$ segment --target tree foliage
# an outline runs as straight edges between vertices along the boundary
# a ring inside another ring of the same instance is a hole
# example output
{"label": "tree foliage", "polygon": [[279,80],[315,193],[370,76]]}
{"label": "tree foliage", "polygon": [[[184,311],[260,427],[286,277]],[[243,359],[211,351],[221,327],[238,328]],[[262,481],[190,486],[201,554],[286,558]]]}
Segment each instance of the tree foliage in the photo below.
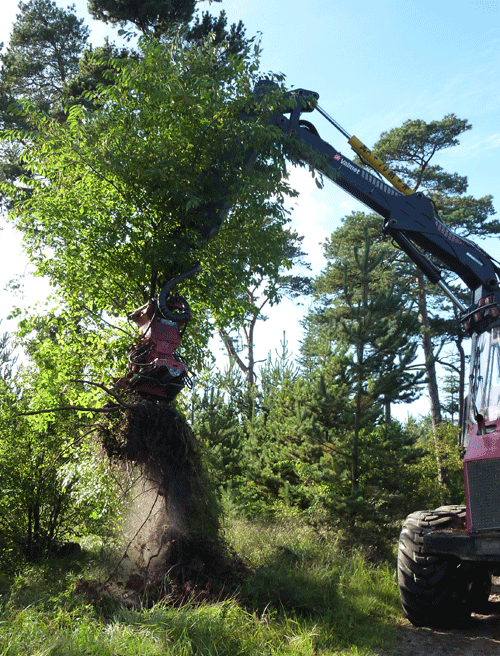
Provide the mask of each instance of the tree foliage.
{"label": "tree foliage", "polygon": [[[190,297],[198,309],[209,309],[216,317],[231,317],[243,310],[240,290],[265,276],[273,279],[287,262],[288,243],[293,237],[283,205],[284,196],[292,192],[286,183],[284,150],[275,128],[267,127],[264,113],[242,121],[256,107],[251,95],[258,73],[258,64],[250,52],[245,60],[234,58],[224,68],[216,65],[220,50],[209,41],[188,47],[180,34],[166,45],[145,41],[140,59],[114,60],[114,85],[100,87],[91,97],[97,109],[91,111],[79,105],[71,107],[67,121],[60,123],[30,104],[20,102],[18,111],[28,118],[33,129],[8,133],[7,138],[24,141],[24,161],[31,174],[23,186],[5,184],[2,191],[16,202],[11,217],[24,236],[24,243],[40,274],[46,275],[70,304],[123,314],[154,295],[163,281],[201,260],[203,274],[190,284]],[[218,238],[207,244],[207,235],[217,231],[231,208],[230,215]],[[269,98],[266,112],[279,100]],[[255,164],[255,153],[263,153]]]}
{"label": "tree foliage", "polygon": [[130,22],[136,26],[143,34],[158,37],[166,33],[176,26],[189,23],[193,17],[196,6],[196,0],[89,0],[88,7],[89,13],[96,19],[107,23],[123,25]]}
{"label": "tree foliage", "polygon": [[[79,68],[79,62],[90,32],[81,19],[76,17],[74,8],[62,9],[49,0],[31,0],[26,3],[20,1],[17,19],[13,26],[10,42],[0,55],[0,129],[28,129],[27,117],[9,111],[12,103],[22,98],[53,115],[60,115],[62,107],[61,97],[67,84],[72,80]],[[21,175],[29,176],[29,172],[23,166],[23,146],[18,140],[0,143],[0,180],[17,181]],[[9,206],[8,199],[2,193],[2,204]]]}
{"label": "tree foliage", "polygon": [[[314,281],[318,307],[304,320],[305,334],[301,349],[303,366],[307,368],[319,364],[334,351],[333,344],[340,343],[351,349],[357,363],[366,369],[367,380],[372,378],[372,387],[376,395],[374,403],[409,402],[418,392],[418,383],[422,376],[419,372],[411,371],[410,367],[416,356],[418,325],[413,308],[405,292],[406,263],[400,262],[398,252],[386,244],[373,242],[371,236],[376,218],[358,212],[344,218],[343,225],[325,242],[325,254],[328,258],[326,268]],[[358,243],[361,232],[364,240]]]}
{"label": "tree foliage", "polygon": [[[0,490],[0,547],[6,555],[18,550],[31,560],[66,536],[103,531],[111,515],[110,494],[96,450],[88,438],[99,421],[79,408],[103,406],[103,394],[90,380],[110,380],[122,374],[130,336],[120,318],[156,294],[165,281],[200,261],[201,274],[182,283],[196,315],[190,329],[191,343],[202,346],[214,325],[224,330],[242,325],[247,328],[248,361],[246,382],[235,367],[220,375],[210,374],[185,407],[206,452],[213,479],[228,504],[249,515],[292,507],[312,516],[319,511],[333,525],[378,531],[378,523],[389,525],[416,505],[431,505],[443,495],[434,475],[436,459],[446,459],[452,469],[449,501],[459,501],[457,454],[452,445],[453,427],[442,426],[437,440],[430,440],[428,426],[417,424],[404,428],[389,418],[390,403],[413,400],[422,374],[411,369],[416,349],[415,296],[407,292],[415,272],[394,248],[380,239],[379,218],[354,212],[326,242],[327,267],[315,282],[318,307],[306,319],[301,370],[292,364],[287,350],[254,375],[253,331],[265,305],[308,290],[309,279],[289,273],[291,266],[302,257],[299,237],[289,226],[284,200],[294,193],[287,184],[286,163],[295,159],[293,141],[267,123],[268,113],[284,105],[281,87],[257,101],[252,91],[259,77],[259,53],[240,22],[228,28],[226,16],[196,15],[193,0],[90,0],[91,15],[114,25],[134,24],[143,35],[136,53],[109,45],[84,49],[89,32],[72,8],[62,10],[48,0],[32,0],[22,4],[7,52],[1,55],[2,193],[39,275],[47,275],[56,291],[57,308],[21,320],[19,335],[30,363],[15,376],[6,339],[0,340]],[[433,159],[440,151],[454,145],[471,125],[451,114],[439,122],[410,121],[382,135],[374,150],[401,176],[432,197],[446,222],[466,234],[486,235],[499,230],[489,195],[479,200],[467,195],[467,178],[443,170]],[[439,316],[440,326],[451,334],[450,321]],[[424,330],[436,329],[431,317]],[[428,370],[437,356],[431,352]]]}
{"label": "tree foliage", "polygon": [[[500,232],[500,223],[495,219],[491,195],[477,199],[467,193],[467,177],[445,171],[435,160],[440,152],[458,144],[460,136],[472,127],[467,120],[459,118],[452,113],[437,121],[407,120],[402,126],[383,133],[374,148],[374,152],[413,186],[414,191],[421,190],[430,197],[443,221],[460,234],[473,237],[477,236],[484,237]],[[441,346],[439,340],[448,344],[455,342],[459,351],[463,367],[465,362],[461,348],[461,328],[456,316],[452,313],[449,320],[444,320],[450,306],[439,290],[428,288],[422,273],[418,270],[414,273],[418,284],[413,287],[417,301],[432,417],[435,427],[442,421],[436,363],[440,355]],[[459,376],[464,379],[463,369]]]}
{"label": "tree foliage", "polygon": [[437,189],[442,192],[451,193],[463,193],[467,186],[466,178],[457,174],[448,174],[443,171],[442,167],[430,162],[439,151],[459,144],[459,136],[472,127],[468,121],[457,117],[453,114],[449,114],[439,121],[426,122],[421,119],[405,121],[402,126],[382,133],[374,148],[383,161],[390,164],[392,169],[404,179],[412,182],[414,191],[421,187],[428,189]]}
{"label": "tree foliage", "polygon": [[[195,403],[190,406],[193,425],[203,439],[211,471],[226,511],[252,517],[299,513],[314,525],[326,523],[338,530],[338,537],[374,548],[394,533],[395,523],[416,507],[431,507],[440,502],[439,487],[436,482],[433,443],[428,437],[428,427],[413,422],[408,429],[397,422],[380,423],[380,413],[375,410],[370,417],[367,405],[358,445],[359,475],[355,494],[352,489],[353,429],[354,424],[352,375],[348,347],[337,342],[336,348],[320,368],[304,372],[295,365],[285,343],[282,352],[266,362],[253,389],[255,400],[250,417],[241,391],[244,383],[241,373],[236,367],[229,368],[223,376],[208,376],[202,393],[195,395]],[[453,478],[456,479],[456,464],[453,458]],[[460,502],[460,490],[454,501]]]}
{"label": "tree foliage", "polygon": [[[355,248],[349,260],[336,259],[319,278],[319,284],[323,290],[324,307],[307,318],[305,326],[307,330],[303,360],[307,367],[309,358],[326,357],[326,361],[341,358],[346,385],[343,400],[347,414],[343,415],[342,430],[345,436],[339,449],[349,461],[351,470],[349,478],[353,499],[360,494],[363,457],[362,448],[363,438],[381,419],[381,412],[384,407],[386,424],[390,422],[390,403],[413,400],[418,393],[418,386],[423,373],[410,370],[416,356],[415,329],[415,317],[405,306],[406,300],[395,284],[388,284],[384,270],[378,275],[386,256],[385,251],[372,252],[368,228],[364,227],[364,245]],[[317,326],[328,331],[329,344],[317,339]],[[331,273],[343,269],[342,287],[334,285],[337,277]],[[328,245],[332,248],[337,240],[333,234]],[[340,415],[332,420],[341,424]],[[325,394],[329,393],[325,384]]]}
{"label": "tree foliage", "polygon": [[[218,325],[219,334],[229,356],[245,375],[247,390],[250,400],[253,394],[252,389],[257,377],[257,366],[254,348],[258,321],[266,322],[267,316],[263,313],[266,306],[273,305],[283,298],[298,299],[305,295],[310,294],[312,290],[310,278],[306,276],[287,272],[291,265],[311,268],[305,261],[305,254],[301,248],[302,237],[291,234],[285,258],[277,276],[263,278],[259,281],[257,277],[252,288],[247,288],[244,293],[249,304],[248,309],[243,317],[239,317],[235,325],[231,326],[237,330],[237,338],[230,334],[229,327]],[[235,342],[239,342],[242,333],[242,348],[238,348]],[[247,411],[252,412],[250,402]]]}
{"label": "tree foliage", "polygon": [[13,26],[8,48],[0,57],[2,65],[1,80],[1,91],[9,98],[26,98],[36,105],[48,110],[60,101],[65,84],[77,73],[80,58],[89,35],[89,28],[84,25],[84,19],[76,17],[75,8],[62,9],[50,0],[32,0],[28,2],[19,2],[20,12]]}
{"label": "tree foliage", "polygon": [[[15,372],[2,368],[0,407],[0,567],[11,569],[24,561],[36,561],[65,541],[89,534],[107,536],[112,532],[117,516],[115,504],[118,490],[106,461],[90,438],[96,428],[88,414],[69,411],[45,412],[50,408],[80,404],[87,406],[96,402],[96,390],[79,385],[78,392],[68,383],[76,377],[81,377],[86,368],[86,359],[91,348],[81,327],[75,327],[63,316],[50,315],[23,322],[17,338],[24,348],[24,362]],[[68,348],[71,334],[76,329],[83,348]],[[11,352],[8,347],[2,354]]]}

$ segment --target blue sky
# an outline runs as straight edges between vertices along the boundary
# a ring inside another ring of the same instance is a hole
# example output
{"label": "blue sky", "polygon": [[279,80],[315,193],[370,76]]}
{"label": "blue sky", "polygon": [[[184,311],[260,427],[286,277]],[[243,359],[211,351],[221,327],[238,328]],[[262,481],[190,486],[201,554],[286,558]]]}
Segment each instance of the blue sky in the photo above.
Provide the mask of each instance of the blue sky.
{"label": "blue sky", "polygon": [[[262,48],[262,70],[285,73],[289,88],[302,87],[319,92],[321,106],[350,133],[356,135],[370,147],[382,133],[409,119],[437,120],[450,113],[469,120],[474,127],[462,137],[460,145],[440,155],[435,161],[447,170],[468,176],[470,193],[476,196],[493,194],[495,207],[500,211],[500,0],[370,0],[226,0],[209,5],[215,14],[224,8],[231,23],[242,19],[248,36],[259,35]],[[341,190],[326,182],[324,190],[317,190],[304,171],[293,171],[292,182],[302,193],[294,205],[293,225],[302,233],[316,273],[323,267],[320,243],[338,226],[342,216],[361,207]],[[303,310],[288,302],[271,311],[268,323],[256,332],[257,357],[265,358],[269,350],[276,349],[285,329],[292,350],[296,350],[301,331],[297,321]],[[3,234],[0,288],[12,273],[23,269],[24,264],[14,243]],[[342,137],[320,115],[310,116],[324,139],[350,157],[350,149]],[[0,41],[8,42],[11,22],[15,18],[17,1],[3,0]],[[93,43],[100,44],[106,33],[114,33],[103,24],[93,22]],[[78,15],[87,17],[85,0],[76,1]],[[0,298],[4,312],[13,299],[4,294]],[[486,247],[494,256],[498,246],[497,241],[489,241]],[[26,290],[29,298],[35,291],[35,284],[29,283]],[[199,8],[209,8],[205,1]]]}

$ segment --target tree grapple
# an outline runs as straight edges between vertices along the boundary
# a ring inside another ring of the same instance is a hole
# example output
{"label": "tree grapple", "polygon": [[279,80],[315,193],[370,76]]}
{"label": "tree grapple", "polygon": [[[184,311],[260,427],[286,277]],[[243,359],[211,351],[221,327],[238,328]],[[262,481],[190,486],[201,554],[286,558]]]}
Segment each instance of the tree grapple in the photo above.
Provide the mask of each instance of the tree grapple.
{"label": "tree grapple", "polygon": [[187,323],[191,317],[191,311],[185,299],[181,295],[167,296],[164,287],[158,298],[150,300],[129,315],[129,319],[139,327],[141,334],[139,340],[133,347],[129,357],[128,374],[115,383],[117,387],[128,388],[145,397],[154,397],[167,402],[172,401],[185,386],[191,384],[188,367],[181,359],[177,352]]}

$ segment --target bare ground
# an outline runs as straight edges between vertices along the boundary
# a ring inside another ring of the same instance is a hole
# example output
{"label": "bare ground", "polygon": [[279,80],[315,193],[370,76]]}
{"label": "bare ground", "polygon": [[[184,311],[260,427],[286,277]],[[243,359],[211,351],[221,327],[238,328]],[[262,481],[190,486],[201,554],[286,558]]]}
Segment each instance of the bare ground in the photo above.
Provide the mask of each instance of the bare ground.
{"label": "bare ground", "polygon": [[390,650],[378,652],[378,656],[453,656],[457,655],[466,656],[500,656],[500,577],[493,580],[493,587],[489,602],[488,614],[483,615],[473,614],[471,622],[462,629],[436,630],[425,628],[417,628],[407,622],[400,627],[398,640]]}

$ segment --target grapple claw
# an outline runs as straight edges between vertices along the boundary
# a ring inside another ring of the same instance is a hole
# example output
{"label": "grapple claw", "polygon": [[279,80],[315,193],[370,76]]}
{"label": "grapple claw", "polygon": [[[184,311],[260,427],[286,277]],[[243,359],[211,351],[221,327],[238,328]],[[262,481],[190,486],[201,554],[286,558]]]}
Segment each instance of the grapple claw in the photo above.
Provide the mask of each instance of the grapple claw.
{"label": "grapple claw", "polygon": [[126,376],[117,381],[116,386],[124,388],[129,388],[144,396],[152,396],[168,401],[173,400],[186,384],[190,383],[188,367],[180,359],[176,352],[180,344],[184,326],[191,317],[190,311],[187,316],[184,308],[188,305],[183,299],[176,296],[166,301],[167,306],[173,315],[181,309],[183,318],[178,320],[171,320],[164,317],[160,314],[157,302],[151,299],[143,306],[135,310],[129,317],[140,328],[141,334],[139,341],[133,348],[129,356],[129,370]]}

